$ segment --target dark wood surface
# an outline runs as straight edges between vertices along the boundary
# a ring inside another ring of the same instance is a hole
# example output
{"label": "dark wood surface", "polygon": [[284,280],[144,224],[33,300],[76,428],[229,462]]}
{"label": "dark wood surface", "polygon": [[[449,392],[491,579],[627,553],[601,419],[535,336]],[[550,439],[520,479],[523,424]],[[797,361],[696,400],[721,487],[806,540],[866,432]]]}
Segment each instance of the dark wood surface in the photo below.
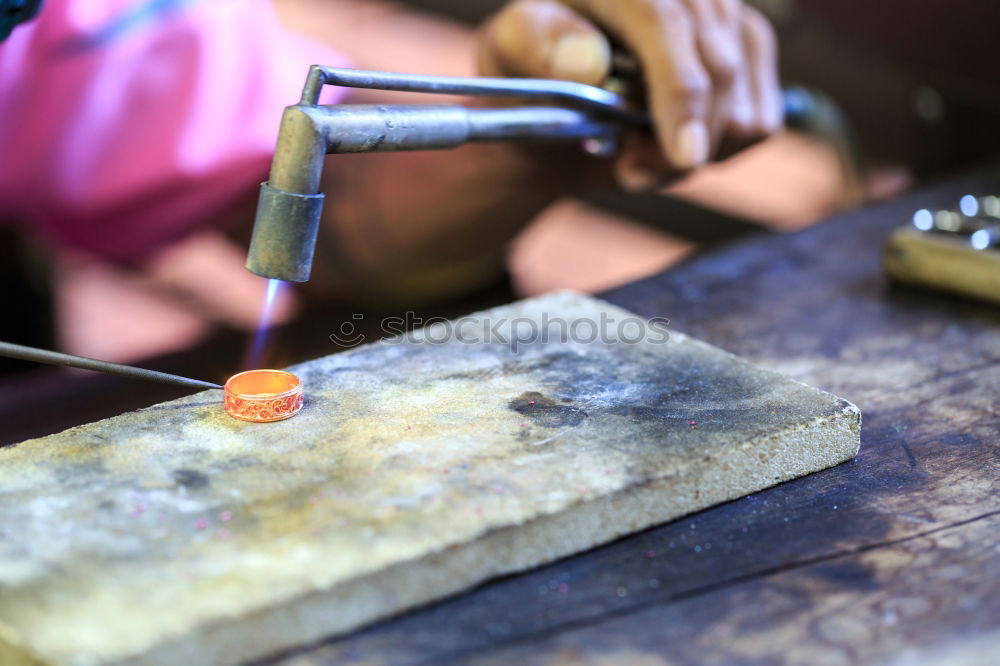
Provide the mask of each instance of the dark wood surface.
{"label": "dark wood surface", "polygon": [[[863,410],[862,449],[854,461],[676,521],[533,571],[491,582],[467,593],[339,639],[273,658],[266,663],[286,665],[445,663],[526,664],[699,664],[1000,663],[1000,354],[1000,308],[889,284],[879,264],[885,238],[918,206],[951,204],[965,191],[1000,191],[1000,169],[991,169],[886,205],[838,218],[796,235],[758,237],[695,259],[673,270],[604,294],[607,299],[643,315],[670,317],[672,326],[763,365],[852,400]],[[0,385],[0,418],[5,442],[23,433],[40,434],[171,396],[155,385],[148,392],[110,377],[52,382],[49,374]],[[217,380],[238,356],[241,345],[225,336],[198,352],[158,362],[159,368]],[[280,335],[311,355],[336,351],[326,338],[338,321],[336,312]],[[58,416],[46,417],[36,406],[42,404]]]}

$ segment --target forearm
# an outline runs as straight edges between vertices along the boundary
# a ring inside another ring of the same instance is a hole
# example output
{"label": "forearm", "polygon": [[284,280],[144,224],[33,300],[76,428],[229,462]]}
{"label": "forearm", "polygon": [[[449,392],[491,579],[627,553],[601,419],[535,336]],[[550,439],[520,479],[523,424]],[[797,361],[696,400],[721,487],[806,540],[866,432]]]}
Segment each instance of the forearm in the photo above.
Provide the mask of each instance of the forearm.
{"label": "forearm", "polygon": [[[490,283],[501,271],[507,242],[540,211],[580,182],[587,160],[577,146],[546,146],[476,145],[450,151],[328,157],[323,188],[328,198],[322,227],[323,243],[333,254],[326,259],[335,265],[317,272],[324,280],[350,286],[355,295],[361,285],[367,298],[412,301],[451,296]],[[551,153],[565,153],[560,161]],[[564,165],[553,171],[551,164]]]}

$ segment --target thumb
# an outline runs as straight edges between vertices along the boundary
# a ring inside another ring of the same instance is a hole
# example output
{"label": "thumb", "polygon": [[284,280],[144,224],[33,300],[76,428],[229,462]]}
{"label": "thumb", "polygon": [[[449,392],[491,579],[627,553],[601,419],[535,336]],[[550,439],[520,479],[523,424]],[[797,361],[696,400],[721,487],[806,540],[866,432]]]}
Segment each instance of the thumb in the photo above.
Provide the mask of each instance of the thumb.
{"label": "thumb", "polygon": [[489,76],[506,76],[562,79],[595,85],[602,83],[607,76],[611,66],[611,50],[607,38],[596,27],[564,5],[553,0],[517,0],[500,11],[483,27],[479,39],[479,68],[481,74]]}

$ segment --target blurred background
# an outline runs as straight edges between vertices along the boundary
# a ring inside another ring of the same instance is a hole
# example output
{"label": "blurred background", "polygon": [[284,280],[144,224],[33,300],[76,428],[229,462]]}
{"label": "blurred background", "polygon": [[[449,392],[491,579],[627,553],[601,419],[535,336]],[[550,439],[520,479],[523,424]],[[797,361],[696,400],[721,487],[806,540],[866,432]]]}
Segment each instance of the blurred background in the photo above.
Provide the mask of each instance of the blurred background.
{"label": "blurred background", "polygon": [[[836,213],[896,195],[929,180],[938,179],[990,160],[1000,149],[1000,86],[996,77],[993,38],[999,22],[996,4],[972,0],[882,1],[758,0],[754,3],[770,17],[779,35],[783,81],[822,93],[832,106],[822,126],[790,129],[727,161],[703,169],[654,196],[604,192],[558,202],[537,218],[510,246],[507,280],[465,304],[446,304],[433,311],[450,312],[567,287],[596,292],[658,272],[698,252],[755,233],[789,233]],[[0,339],[122,362],[137,363],[190,350],[240,346],[252,333],[261,315],[263,281],[243,271],[244,249],[220,232],[204,232],[188,237],[140,269],[112,265],[84,255],[45,248],[12,225],[0,225],[0,270],[4,283]],[[351,304],[322,302],[303,294],[282,299],[273,319],[287,328],[298,318],[309,318],[332,331]],[[500,0],[410,0],[409,8],[458,24],[474,25],[499,7]],[[303,344],[275,355],[272,364],[338,351],[319,333],[311,346]],[[199,282],[228,281],[233,287],[218,297],[179,277],[201,275]],[[0,376],[38,370],[34,367],[0,359]],[[349,4],[383,8],[385,3],[354,0]]]}

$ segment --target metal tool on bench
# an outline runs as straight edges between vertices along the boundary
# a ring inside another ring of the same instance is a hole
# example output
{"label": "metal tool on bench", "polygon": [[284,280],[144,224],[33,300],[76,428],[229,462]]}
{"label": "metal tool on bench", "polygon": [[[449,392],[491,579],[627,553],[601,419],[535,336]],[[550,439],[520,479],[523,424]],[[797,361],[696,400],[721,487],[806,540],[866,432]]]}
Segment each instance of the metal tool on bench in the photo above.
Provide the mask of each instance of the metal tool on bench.
{"label": "metal tool on bench", "polygon": [[909,223],[894,233],[887,244],[883,260],[890,275],[901,281],[1000,303],[1000,197],[995,195],[977,196],[969,194],[961,198],[957,209],[917,210]]}
{"label": "metal tool on bench", "polygon": [[46,350],[0,341],[0,356],[45,364],[77,368],[138,379],[200,389],[223,389],[221,385],[162,372]]}
{"label": "metal tool on bench", "polygon": [[[610,155],[623,126],[650,126],[649,115],[629,107],[624,97],[610,90],[572,82],[542,79],[441,77],[312,66],[299,103],[285,109],[268,182],[262,184],[247,264],[249,271],[267,278],[303,282],[309,278],[324,196],[319,191],[322,166],[326,154],[381,152],[454,148],[472,142],[525,141],[582,141],[590,153]],[[319,105],[320,92],[325,85],[370,89],[469,96],[502,97],[529,100],[537,105],[475,109],[457,105]],[[785,116],[790,122],[814,112],[816,101],[805,90],[797,89],[784,92]]]}

